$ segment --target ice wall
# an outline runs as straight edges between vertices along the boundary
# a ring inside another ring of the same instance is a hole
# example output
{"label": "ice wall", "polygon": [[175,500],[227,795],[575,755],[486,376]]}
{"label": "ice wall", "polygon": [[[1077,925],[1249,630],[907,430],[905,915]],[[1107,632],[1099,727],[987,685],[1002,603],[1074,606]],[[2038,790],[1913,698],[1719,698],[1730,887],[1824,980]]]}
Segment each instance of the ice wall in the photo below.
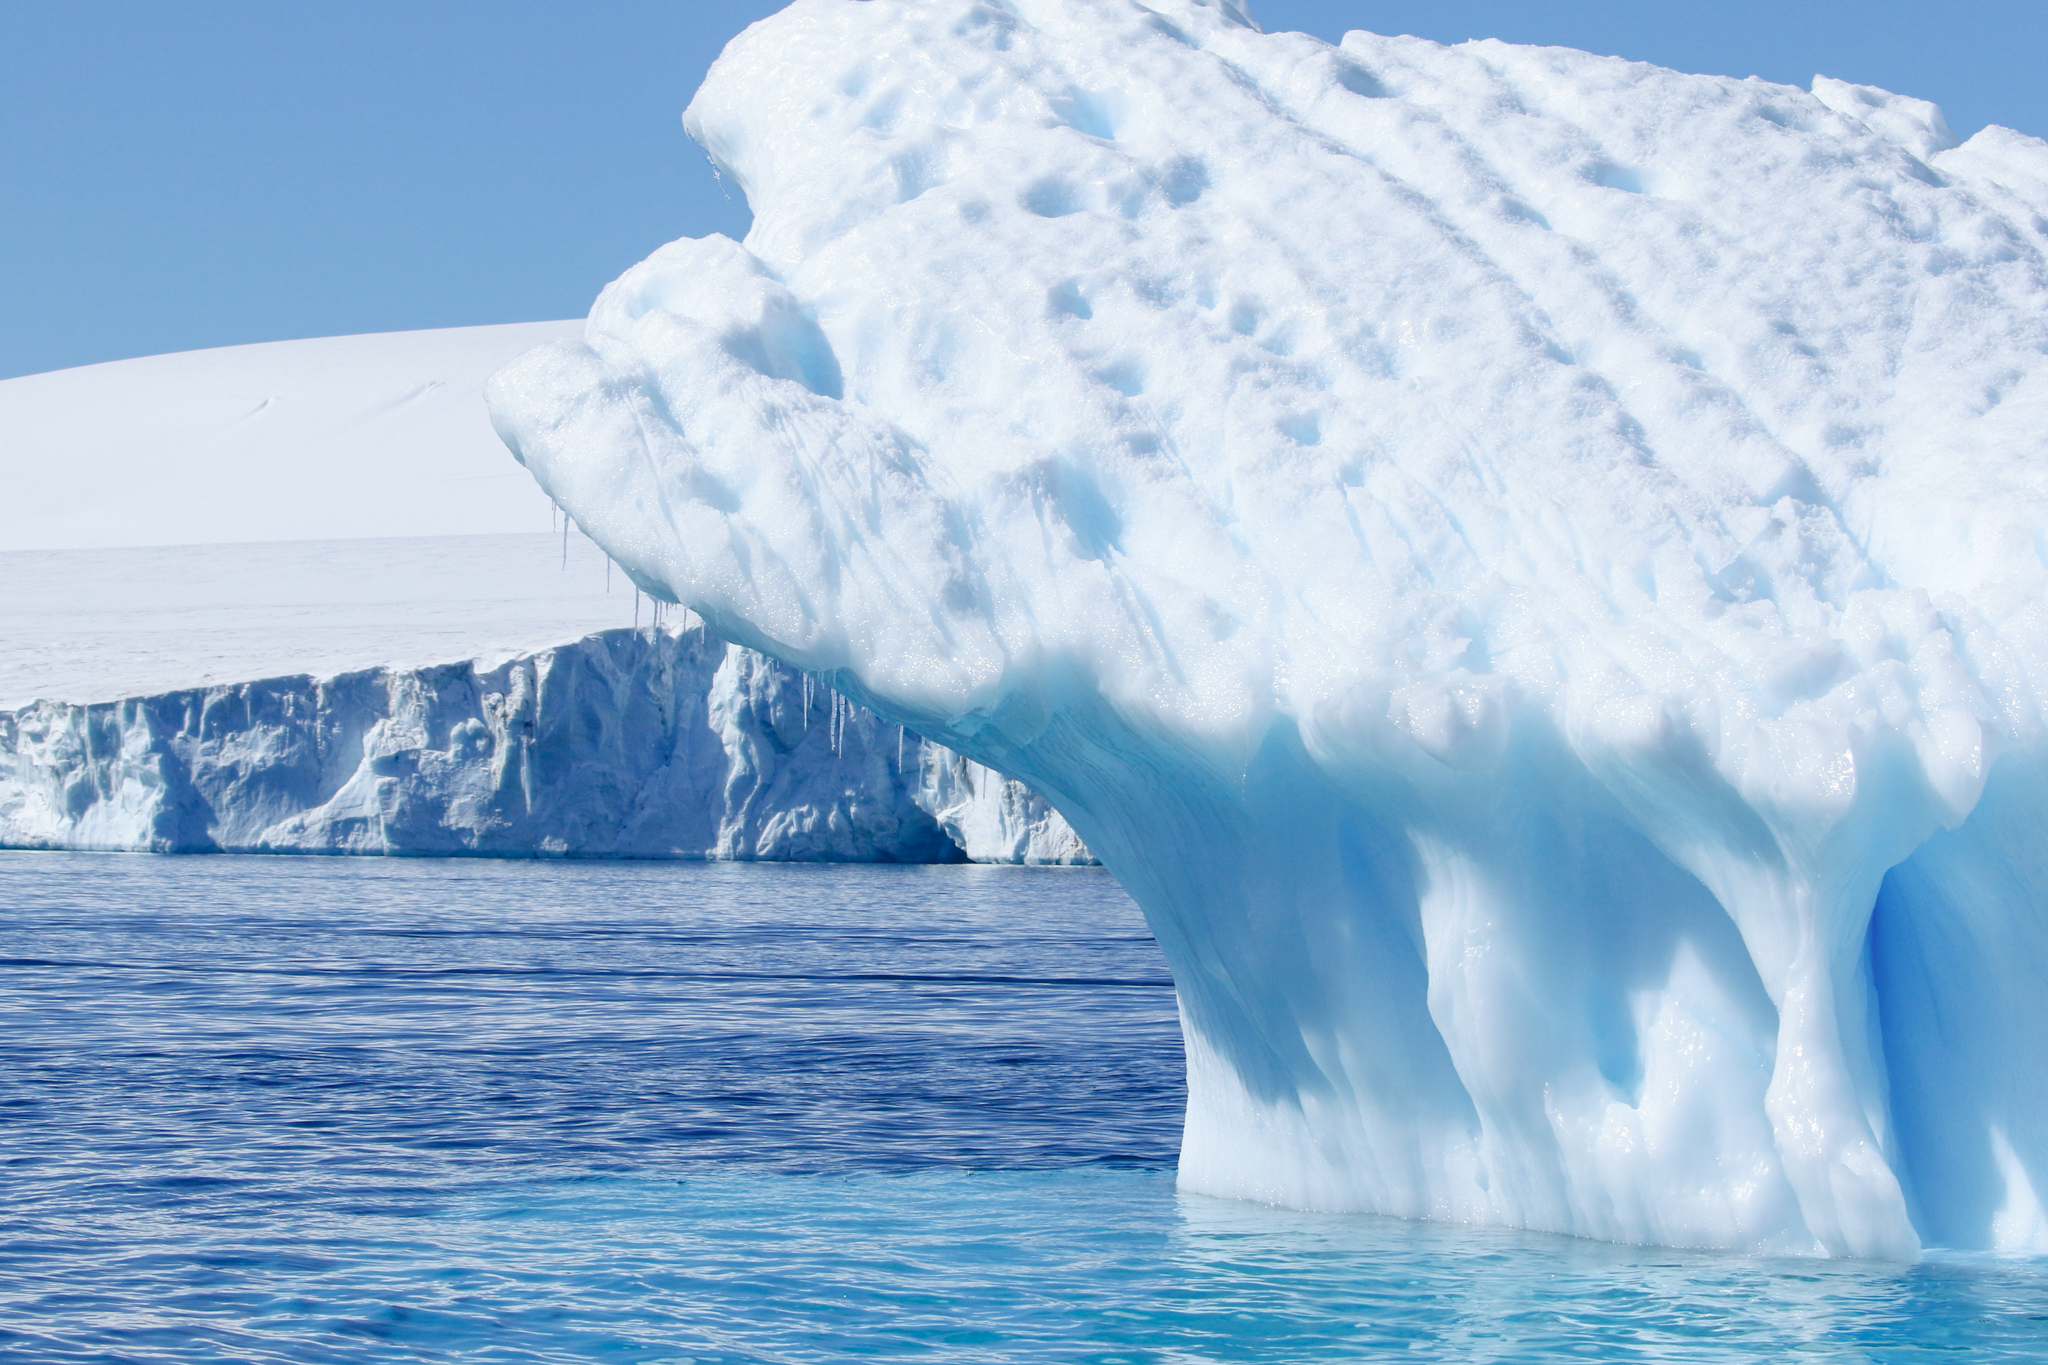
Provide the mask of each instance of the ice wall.
{"label": "ice wall", "polygon": [[925,744],[914,801],[932,816],[972,861],[1037,865],[1079,865],[1096,861],[1081,839],[1046,799],[1019,782],[936,744]]}
{"label": "ice wall", "polygon": [[754,208],[749,238],[672,242],[602,293],[583,339],[531,352],[492,381],[498,430],[539,481],[644,587],[1050,798],[1143,906],[1175,969],[1191,1060],[1184,1185],[1303,1206],[1506,1223],[1626,1241],[1909,1258],[1927,1241],[2048,1251],[2048,1101],[2041,1070],[2048,573],[2048,144],[1994,127],[1959,145],[1932,104],[1819,78],[1812,89],[1689,75],[1566,50],[1260,33],[1229,0],[802,0],[734,40],[690,106],[685,123]]}
{"label": "ice wall", "polygon": [[1059,816],[1014,783],[988,773],[964,790],[955,778],[966,762],[853,706],[813,680],[691,628],[612,631],[508,660],[358,671],[325,678],[297,675],[86,705],[44,701],[0,715],[0,847],[119,850],[943,862],[1090,862]]}

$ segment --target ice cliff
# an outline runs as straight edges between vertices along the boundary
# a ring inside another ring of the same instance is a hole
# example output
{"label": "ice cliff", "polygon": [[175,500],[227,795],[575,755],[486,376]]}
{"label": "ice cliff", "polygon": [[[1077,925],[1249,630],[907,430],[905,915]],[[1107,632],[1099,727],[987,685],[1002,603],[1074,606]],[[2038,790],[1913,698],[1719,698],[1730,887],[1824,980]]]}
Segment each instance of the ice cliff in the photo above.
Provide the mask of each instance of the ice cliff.
{"label": "ice cliff", "polygon": [[1176,973],[1190,1060],[1184,1186],[1303,1206],[1503,1223],[1625,1241],[1909,1259],[1927,1243],[2048,1252],[2048,923],[2048,610],[2048,143],[1993,127],[1960,145],[1932,104],[1820,78],[1809,91],[1541,48],[1261,33],[1233,0],[803,0],[733,41],[685,121],[755,212],[748,239],[672,242],[605,289],[580,341],[532,351],[492,381],[498,430],[547,491],[647,589],[698,611],[723,635],[832,680],[861,704],[1044,792],[1143,905]]}
{"label": "ice cliff", "polygon": [[96,704],[47,701],[0,713],[0,847],[173,852],[274,852],[866,861],[1092,862],[1063,820],[1026,789],[858,709],[815,681],[691,627],[609,631],[516,658],[220,684]]}

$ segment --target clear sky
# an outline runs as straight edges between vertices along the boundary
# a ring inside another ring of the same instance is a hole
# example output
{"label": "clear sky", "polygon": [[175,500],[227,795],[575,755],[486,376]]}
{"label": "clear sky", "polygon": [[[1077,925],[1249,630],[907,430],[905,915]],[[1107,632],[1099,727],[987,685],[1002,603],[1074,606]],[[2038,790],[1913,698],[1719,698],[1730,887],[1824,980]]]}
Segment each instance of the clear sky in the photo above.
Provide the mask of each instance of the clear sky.
{"label": "clear sky", "polygon": [[[0,0],[0,377],[155,352],[304,336],[578,316],[604,283],[666,239],[746,229],[745,205],[725,197],[678,117],[723,42],[779,0],[182,0]],[[1348,29],[1570,45],[1686,69],[1806,84],[1816,72],[1937,100],[1964,136],[1992,121],[2048,137],[2048,1],[1756,0],[1251,0],[1261,24],[1336,38]]]}

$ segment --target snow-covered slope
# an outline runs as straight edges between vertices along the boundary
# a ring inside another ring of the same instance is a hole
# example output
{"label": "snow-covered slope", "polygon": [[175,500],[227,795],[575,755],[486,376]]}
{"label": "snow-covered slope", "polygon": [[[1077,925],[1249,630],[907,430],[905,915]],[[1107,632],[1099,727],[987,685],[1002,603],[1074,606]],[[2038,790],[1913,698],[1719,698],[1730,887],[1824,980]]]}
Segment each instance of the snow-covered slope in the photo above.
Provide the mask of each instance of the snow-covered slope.
{"label": "snow-covered slope", "polygon": [[1349,35],[1341,47],[1255,30],[1232,0],[802,0],[729,46],[686,121],[754,208],[749,239],[674,242],[604,291],[583,340],[538,349],[492,381],[498,427],[550,494],[649,590],[1048,795],[1145,908],[1176,972],[1189,1046],[1190,1106],[1181,1177],[1192,1188],[1306,1205],[1510,1223],[1631,1241],[1909,1258],[1927,1241],[2048,1251],[2048,1003],[2048,861],[2048,566],[2048,144],[1993,128],[1959,147],[1931,104],[1821,79],[1810,92],[1552,50]]}
{"label": "snow-covered slope", "polygon": [[[304,673],[324,675],[380,666],[411,666],[472,658],[501,659],[635,622],[635,589],[584,536],[553,537],[544,529],[536,534],[472,535],[0,553],[0,708],[38,699],[89,702]],[[637,608],[643,626],[652,615],[644,602]]]}
{"label": "snow-covered slope", "polygon": [[540,341],[577,332],[578,323],[544,322],[268,343],[133,359],[0,381],[0,474],[9,495],[0,501],[0,551],[547,531],[548,502],[505,461],[487,426],[481,384],[505,360]]}
{"label": "snow-covered slope", "polygon": [[480,390],[490,370],[536,342],[573,333],[579,323],[539,323],[269,343],[123,361],[0,381],[0,632],[0,707],[41,699],[95,702],[211,683],[514,654],[633,622],[634,592],[585,539],[552,540],[556,514],[491,433]]}

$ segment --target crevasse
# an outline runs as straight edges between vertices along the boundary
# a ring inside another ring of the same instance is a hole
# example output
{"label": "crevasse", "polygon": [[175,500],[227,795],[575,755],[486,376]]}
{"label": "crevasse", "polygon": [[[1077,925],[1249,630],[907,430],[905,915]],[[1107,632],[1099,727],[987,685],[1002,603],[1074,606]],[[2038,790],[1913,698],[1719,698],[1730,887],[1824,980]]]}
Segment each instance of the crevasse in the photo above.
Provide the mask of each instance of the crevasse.
{"label": "crevasse", "polygon": [[1293,1205],[1500,1223],[1634,1242],[1908,1259],[1926,1244],[2048,1251],[2048,1045],[2044,563],[2048,406],[2048,144],[1994,127],[1959,145],[1932,104],[1819,78],[1811,90],[1675,72],[1566,50],[1261,33],[1238,5],[1197,0],[802,0],[729,46],[684,121],[755,211],[748,239],[672,242],[605,290],[581,340],[531,351],[491,383],[497,427],[544,488],[650,592],[1047,796],[1143,906],[1176,974],[1190,1061],[1184,1186]]}

